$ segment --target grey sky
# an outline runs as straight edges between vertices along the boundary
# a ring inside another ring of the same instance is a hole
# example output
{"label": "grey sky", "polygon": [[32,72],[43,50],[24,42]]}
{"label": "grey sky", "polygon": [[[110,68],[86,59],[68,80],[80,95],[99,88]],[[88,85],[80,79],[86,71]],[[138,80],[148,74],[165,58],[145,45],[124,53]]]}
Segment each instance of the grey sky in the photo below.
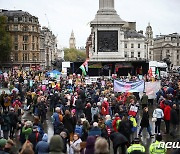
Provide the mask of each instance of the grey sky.
{"label": "grey sky", "polygon": [[[91,29],[88,23],[93,20],[97,11],[99,7],[99,0],[0,0],[0,9],[13,9],[26,11],[33,15],[38,17],[40,22],[41,26],[48,26],[48,19],[49,21],[49,25],[54,34],[58,36],[58,44],[62,47],[69,47],[69,39],[72,29],[73,29],[75,35],[77,47],[84,46]],[[123,20],[128,21],[136,21],[137,31],[141,30],[145,31],[149,21],[153,29],[154,35],[174,33],[175,32],[180,33],[180,0],[115,0],[115,8],[117,12]]]}

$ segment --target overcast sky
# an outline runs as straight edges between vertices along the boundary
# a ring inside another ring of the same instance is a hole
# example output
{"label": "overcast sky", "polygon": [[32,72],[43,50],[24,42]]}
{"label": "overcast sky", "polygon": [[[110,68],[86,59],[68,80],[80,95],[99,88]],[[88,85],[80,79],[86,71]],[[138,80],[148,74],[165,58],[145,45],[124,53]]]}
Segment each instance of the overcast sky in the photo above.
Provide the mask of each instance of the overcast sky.
{"label": "overcast sky", "polygon": [[[48,26],[48,20],[49,22],[49,26],[52,31],[58,38],[58,45],[62,47],[69,47],[69,38],[73,29],[75,35],[76,41],[76,46],[79,47],[84,46],[91,29],[88,23],[93,20],[97,11],[99,7],[99,0],[0,0],[0,9],[9,9],[21,10],[26,11],[33,15],[38,17],[41,26]],[[153,29],[154,35],[175,33],[174,32],[180,33],[180,0],[115,0],[115,8],[117,12],[123,20],[128,21],[136,21],[137,31],[141,30],[145,31],[149,21]]]}

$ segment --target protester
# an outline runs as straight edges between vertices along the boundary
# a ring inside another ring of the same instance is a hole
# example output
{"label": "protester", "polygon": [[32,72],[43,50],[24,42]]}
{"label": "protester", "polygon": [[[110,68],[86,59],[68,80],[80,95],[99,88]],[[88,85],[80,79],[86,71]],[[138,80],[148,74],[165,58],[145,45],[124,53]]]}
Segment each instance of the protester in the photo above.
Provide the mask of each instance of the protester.
{"label": "protester", "polygon": [[160,133],[161,121],[163,119],[164,115],[163,111],[158,104],[157,108],[153,111],[153,117],[157,118],[157,121],[155,123],[155,131],[156,135],[158,133]]}
{"label": "protester", "polygon": [[79,138],[79,135],[75,133],[73,137],[73,141],[70,141],[70,147],[69,154],[80,154],[80,149],[81,151],[80,147],[80,143],[83,141]]}
{"label": "protester", "polygon": [[177,126],[179,122],[178,115],[176,109],[177,108],[175,103],[174,105],[173,103],[172,111],[171,109],[170,116],[170,121],[172,125],[171,131],[170,135],[174,137],[176,137],[177,127]]}
{"label": "protester", "polygon": [[63,140],[61,136],[59,135],[54,135],[53,137],[52,135],[49,145],[49,154],[63,154],[63,149],[64,145],[63,144]]}
{"label": "protester", "polygon": [[151,138],[152,136],[153,138],[152,132],[151,134],[151,129],[149,121],[149,116],[148,109],[146,106],[143,110],[143,113],[140,125],[141,127],[138,134],[140,137],[142,136],[141,133],[144,128],[146,128]]}
{"label": "protester", "polygon": [[95,146],[95,154],[109,154],[109,146],[107,141],[105,141],[107,140],[101,137],[100,137],[96,139]]}
{"label": "protester", "polygon": [[42,141],[39,141],[36,146],[35,151],[37,154],[48,154],[49,152],[49,146],[48,139],[48,135],[45,133],[42,138]]}
{"label": "protester", "polygon": [[166,127],[166,131],[165,134],[169,134],[170,128],[170,118],[171,108],[168,103],[169,102],[165,102],[164,115],[164,119]]}
{"label": "protester", "polygon": [[118,132],[112,131],[114,132],[111,132],[110,136],[111,142],[112,140],[113,146],[114,154],[117,154],[118,148],[122,148],[120,149],[119,149],[122,154],[125,153],[126,153],[126,149],[128,144],[128,139],[122,134]]}

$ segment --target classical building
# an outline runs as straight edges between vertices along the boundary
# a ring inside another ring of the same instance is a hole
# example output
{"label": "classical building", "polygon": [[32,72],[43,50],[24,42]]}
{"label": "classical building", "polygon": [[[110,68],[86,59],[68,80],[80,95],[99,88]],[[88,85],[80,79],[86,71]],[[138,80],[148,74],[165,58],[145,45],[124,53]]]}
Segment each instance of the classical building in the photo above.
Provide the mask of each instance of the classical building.
{"label": "classical building", "polygon": [[90,62],[93,63],[102,63],[98,66],[102,66],[102,68],[110,68],[109,75],[113,73],[121,74],[127,75],[128,73],[137,74],[136,70],[141,67],[142,64],[137,62],[146,62],[147,56],[147,52],[145,48],[146,46],[145,41],[145,37],[142,33],[142,31],[138,32],[136,30],[136,22],[128,22],[121,19],[114,8],[114,0],[99,0],[99,10],[98,10],[94,20],[90,22],[91,29],[91,33],[87,40],[86,45],[86,52]]}
{"label": "classical building", "polygon": [[145,37],[146,35],[146,44],[147,54],[147,58],[149,61],[153,61],[153,41],[154,43],[153,36],[153,31],[151,26],[149,22],[148,25],[146,28]]}
{"label": "classical building", "polygon": [[41,62],[42,67],[48,69],[52,69],[53,67],[53,65],[52,65],[56,58],[58,58],[59,54],[58,56],[57,42],[57,38],[56,37],[49,28],[45,27],[42,27],[40,34],[40,56],[42,63]]}
{"label": "classical building", "polygon": [[167,58],[170,59],[171,63],[173,64],[174,68],[176,68],[180,66],[180,35],[177,33],[172,33],[174,34],[164,35],[156,36],[155,40],[154,38],[153,53],[153,59],[157,61],[162,61]]}
{"label": "classical building", "polygon": [[7,29],[10,33],[12,37],[13,46],[12,49],[11,61],[6,64],[6,66],[10,66],[11,67],[20,68],[20,67],[29,69],[30,68],[37,69],[39,68],[39,64],[42,62],[40,58],[40,36],[39,38],[40,30],[40,25],[37,17],[36,17],[32,15],[27,12],[20,10],[0,10],[0,15],[4,15],[8,18]]}
{"label": "classical building", "polygon": [[69,48],[76,48],[76,42],[73,30],[71,33],[71,35],[69,41]]}

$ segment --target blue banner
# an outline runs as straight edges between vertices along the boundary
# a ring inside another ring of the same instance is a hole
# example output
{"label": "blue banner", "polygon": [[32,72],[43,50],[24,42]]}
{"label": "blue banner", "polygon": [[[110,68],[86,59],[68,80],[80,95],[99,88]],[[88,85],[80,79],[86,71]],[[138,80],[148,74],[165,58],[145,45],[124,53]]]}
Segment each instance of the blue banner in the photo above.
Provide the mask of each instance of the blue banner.
{"label": "blue banner", "polygon": [[137,81],[133,82],[126,82],[115,80],[114,81],[114,92],[143,92],[144,90],[144,80]]}

